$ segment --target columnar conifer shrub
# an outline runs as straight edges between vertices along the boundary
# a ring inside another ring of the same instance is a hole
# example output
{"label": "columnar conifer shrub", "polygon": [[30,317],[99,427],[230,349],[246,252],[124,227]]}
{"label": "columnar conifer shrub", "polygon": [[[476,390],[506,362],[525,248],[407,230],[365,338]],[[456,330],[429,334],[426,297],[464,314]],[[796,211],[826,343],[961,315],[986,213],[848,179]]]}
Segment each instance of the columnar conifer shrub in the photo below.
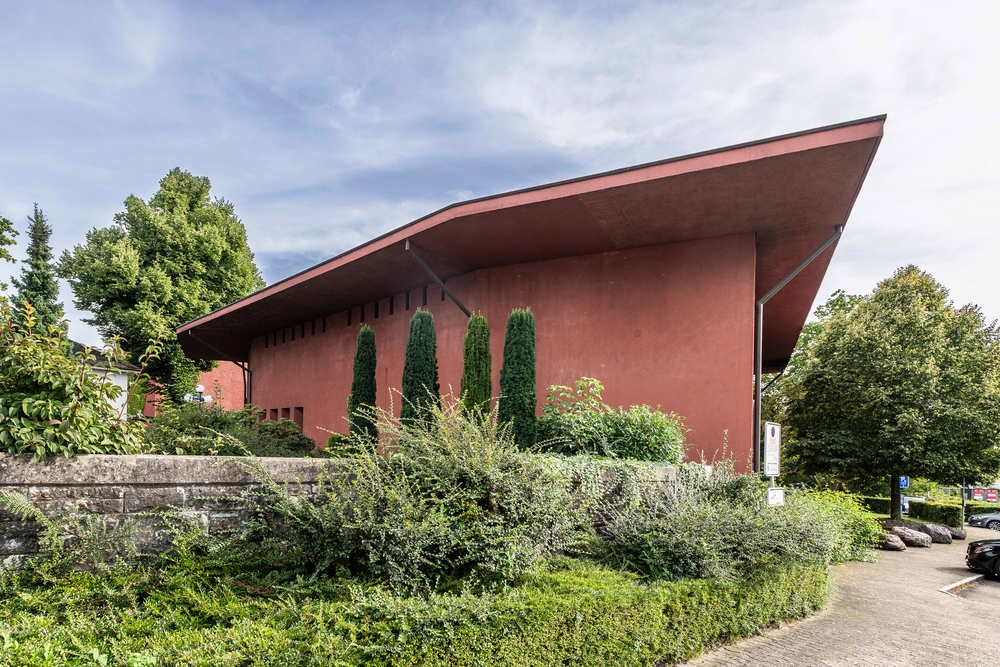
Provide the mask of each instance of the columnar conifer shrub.
{"label": "columnar conifer shrub", "polygon": [[477,409],[484,412],[489,412],[489,403],[492,396],[492,370],[490,347],[490,334],[487,320],[481,314],[474,314],[469,318],[464,345],[463,366],[463,375],[461,381],[461,394],[463,405],[468,412]]}
{"label": "columnar conifer shrub", "polygon": [[58,296],[58,286],[55,275],[50,240],[52,230],[40,208],[35,203],[33,216],[29,217],[31,223],[28,233],[30,240],[26,252],[27,256],[20,279],[13,279],[13,284],[18,290],[13,299],[14,308],[20,308],[24,302],[30,303],[34,309],[34,314],[38,331],[47,331],[48,327],[57,325],[63,311],[63,305],[57,302]]}
{"label": "columnar conifer shrub", "polygon": [[431,409],[440,405],[438,371],[436,355],[436,335],[431,313],[419,308],[411,319],[402,378],[402,403],[400,417],[402,424],[413,425],[418,423],[429,424]]}
{"label": "columnar conifer shrub", "polygon": [[348,417],[350,424],[350,433],[354,436],[373,441],[378,437],[374,418],[374,409],[376,402],[376,351],[375,332],[365,324],[359,332],[354,363],[354,373],[348,403]]}
{"label": "columnar conifer shrub", "polygon": [[530,309],[514,309],[508,318],[505,338],[503,362],[500,374],[499,420],[503,423],[512,423],[515,442],[522,448],[529,448],[535,445],[537,434],[537,422],[535,413],[537,401],[536,388],[535,319]]}

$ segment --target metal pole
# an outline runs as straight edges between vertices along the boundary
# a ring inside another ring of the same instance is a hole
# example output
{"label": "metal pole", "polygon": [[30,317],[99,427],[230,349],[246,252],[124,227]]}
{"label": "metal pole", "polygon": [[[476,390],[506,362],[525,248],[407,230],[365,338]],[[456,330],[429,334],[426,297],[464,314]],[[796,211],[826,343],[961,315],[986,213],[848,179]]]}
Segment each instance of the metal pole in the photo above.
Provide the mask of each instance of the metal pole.
{"label": "metal pole", "polygon": [[467,317],[471,317],[471,312],[455,297],[453,293],[448,290],[445,284],[411,248],[410,239],[405,239],[405,250],[414,258],[427,274],[456,305],[464,312]]}
{"label": "metal pole", "polygon": [[760,472],[761,444],[761,392],[763,321],[763,306],[828,247],[843,234],[843,225],[837,225],[833,234],[791,272],[760,299],[755,304],[755,332],[754,403],[753,438],[753,472]]}

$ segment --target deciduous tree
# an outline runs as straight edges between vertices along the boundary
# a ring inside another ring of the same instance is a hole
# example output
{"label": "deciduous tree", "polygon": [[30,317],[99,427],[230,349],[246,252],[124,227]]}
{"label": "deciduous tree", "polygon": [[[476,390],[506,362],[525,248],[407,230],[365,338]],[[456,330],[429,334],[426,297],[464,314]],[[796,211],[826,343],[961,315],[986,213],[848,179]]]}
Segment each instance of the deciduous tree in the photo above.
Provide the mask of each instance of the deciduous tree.
{"label": "deciduous tree", "polygon": [[805,472],[831,474],[848,480],[875,481],[891,478],[894,516],[899,517],[899,475],[917,476],[948,484],[995,480],[1000,473],[1000,346],[996,324],[987,324],[977,306],[954,307],[945,288],[914,265],[902,268],[849,312],[834,314],[810,347],[801,378],[801,390],[789,403],[788,418],[798,437],[787,446]]}
{"label": "deciduous tree", "polygon": [[[162,333],[264,287],[247,242],[246,232],[231,203],[221,198],[210,198],[210,179],[174,168],[160,182],[160,188],[148,203],[133,195],[125,199],[125,210],[115,215],[112,226],[89,231],[85,243],[63,253],[59,263],[59,274],[70,281],[76,307],[94,313],[86,322],[95,325],[106,339],[119,335],[133,358],[140,354]],[[148,369],[152,378],[175,402],[192,389],[201,372],[212,368],[213,362],[187,360],[175,336],[167,336],[161,355]]]}

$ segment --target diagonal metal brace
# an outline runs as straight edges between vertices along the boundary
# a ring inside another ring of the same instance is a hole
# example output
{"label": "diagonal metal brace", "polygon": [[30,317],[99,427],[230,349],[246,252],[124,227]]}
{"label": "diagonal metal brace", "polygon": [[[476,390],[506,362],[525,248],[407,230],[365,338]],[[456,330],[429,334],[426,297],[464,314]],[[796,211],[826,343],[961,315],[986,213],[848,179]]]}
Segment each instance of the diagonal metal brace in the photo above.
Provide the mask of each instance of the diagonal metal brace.
{"label": "diagonal metal brace", "polygon": [[410,239],[405,239],[405,249],[416,261],[427,274],[441,289],[465,314],[467,317],[471,317],[471,313],[455,296],[452,292],[448,290],[445,284],[428,266],[415,252],[411,247]]}
{"label": "diagonal metal brace", "polygon": [[244,405],[252,404],[252,372],[248,363],[237,361],[214,346],[198,336],[191,330],[186,331],[190,336],[216,353],[226,360],[240,367],[243,372],[244,392]]}

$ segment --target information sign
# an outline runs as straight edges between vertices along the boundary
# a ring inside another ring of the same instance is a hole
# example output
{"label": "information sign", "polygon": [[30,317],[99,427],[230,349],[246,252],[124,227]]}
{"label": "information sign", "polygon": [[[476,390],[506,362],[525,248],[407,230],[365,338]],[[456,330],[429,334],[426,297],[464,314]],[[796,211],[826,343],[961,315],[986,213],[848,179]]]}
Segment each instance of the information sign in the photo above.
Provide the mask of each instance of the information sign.
{"label": "information sign", "polygon": [[785,503],[785,492],[784,488],[771,487],[767,489],[767,498],[769,506],[783,506]]}
{"label": "information sign", "polygon": [[909,488],[909,480],[908,476],[901,476],[900,479],[900,487],[901,489],[905,488]]}
{"label": "information sign", "polygon": [[764,456],[765,464],[764,475],[774,477],[780,475],[780,456],[781,434],[781,425],[777,423],[767,422],[765,425],[765,446]]}
{"label": "information sign", "polygon": [[982,488],[974,488],[972,496],[973,500],[977,500],[981,501],[984,500],[985,494],[985,490]]}
{"label": "information sign", "polygon": [[998,502],[998,489],[994,488],[986,489],[986,500],[989,502]]}

